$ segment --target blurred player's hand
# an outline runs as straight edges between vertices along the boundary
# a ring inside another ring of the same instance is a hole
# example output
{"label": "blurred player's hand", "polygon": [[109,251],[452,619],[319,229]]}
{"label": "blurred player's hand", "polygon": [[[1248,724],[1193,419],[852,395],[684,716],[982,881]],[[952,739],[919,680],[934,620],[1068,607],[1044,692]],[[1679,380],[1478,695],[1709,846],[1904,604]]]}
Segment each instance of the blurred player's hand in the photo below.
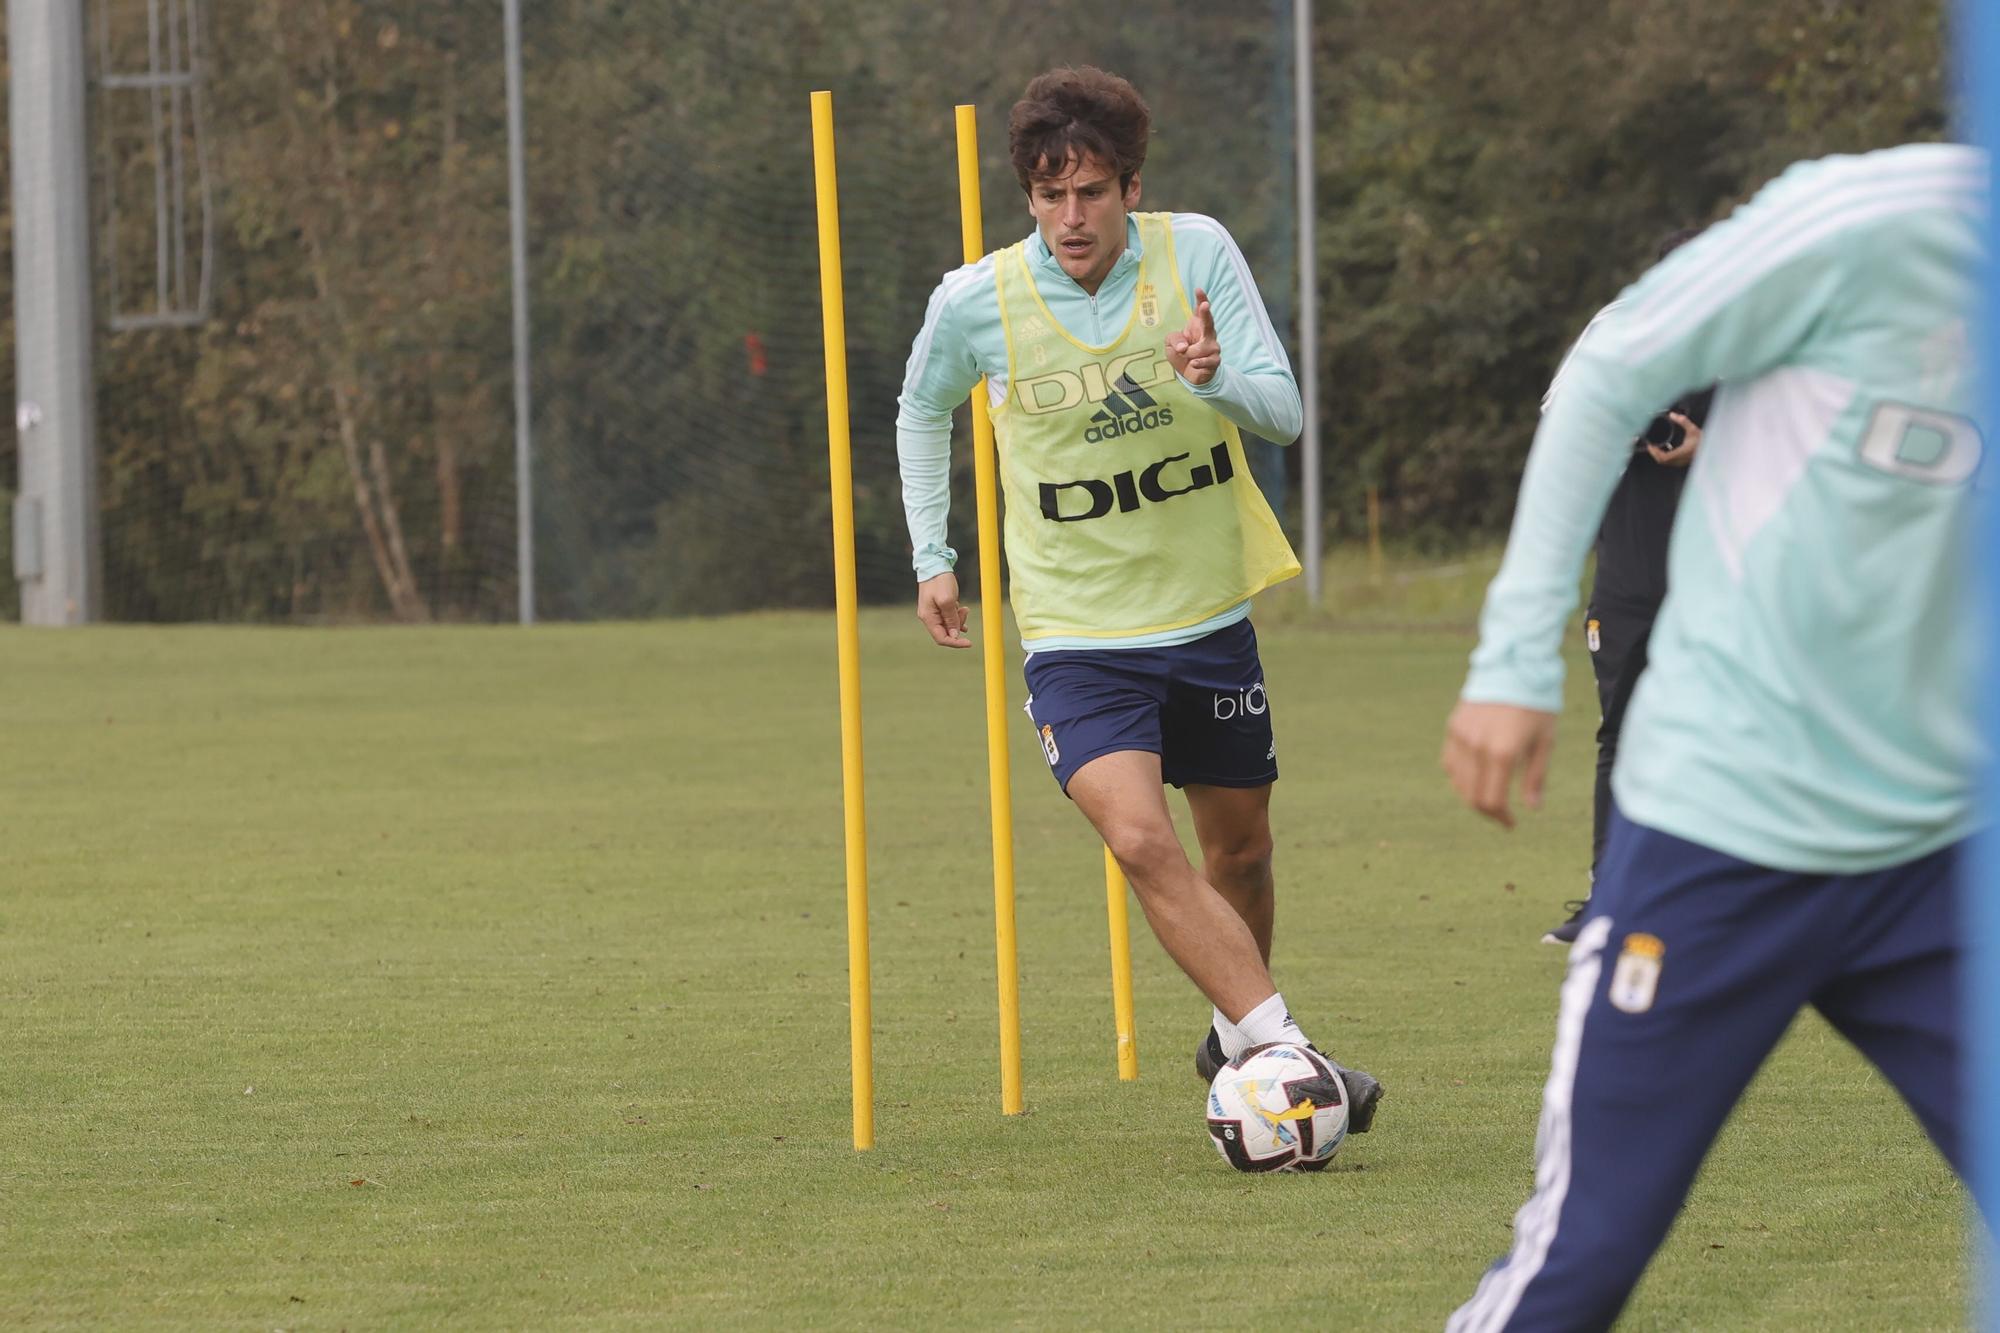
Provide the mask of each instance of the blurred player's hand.
{"label": "blurred player's hand", "polygon": [[1457,794],[1472,808],[1510,829],[1515,825],[1510,806],[1510,791],[1516,770],[1522,770],[1522,799],[1529,808],[1538,810],[1542,803],[1545,780],[1555,738],[1556,716],[1551,713],[1504,704],[1461,701],[1449,717],[1441,761]]}
{"label": "blurred player's hand", "polygon": [[968,621],[968,612],[958,601],[959,590],[955,574],[947,572],[918,584],[917,615],[937,645],[956,648],[971,647],[970,641],[963,633]]}
{"label": "blurred player's hand", "polygon": [[1184,329],[1168,334],[1165,345],[1170,363],[1177,374],[1191,385],[1203,385],[1213,378],[1220,363],[1220,349],[1212,311],[1205,290],[1197,288],[1193,314]]}
{"label": "blurred player's hand", "polygon": [[1655,462],[1667,467],[1684,468],[1690,466],[1702,440],[1703,430],[1684,414],[1676,411],[1668,413],[1670,419],[1681,426],[1685,433],[1685,440],[1681,445],[1669,451],[1662,450],[1649,442],[1646,446],[1647,451]]}

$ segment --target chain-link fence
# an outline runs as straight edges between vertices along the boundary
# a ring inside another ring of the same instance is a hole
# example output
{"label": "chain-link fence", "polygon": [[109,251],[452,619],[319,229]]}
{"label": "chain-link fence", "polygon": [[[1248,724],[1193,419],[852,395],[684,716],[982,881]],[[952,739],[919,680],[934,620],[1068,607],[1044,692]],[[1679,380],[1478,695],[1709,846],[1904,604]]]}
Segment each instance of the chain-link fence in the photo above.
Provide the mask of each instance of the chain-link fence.
{"label": "chain-link fence", "polygon": [[[834,90],[850,339],[860,578],[864,598],[906,597],[911,577],[892,446],[896,391],[930,291],[961,260],[952,107],[978,106],[988,245],[1010,244],[1031,226],[1006,158],[1005,113],[1030,76],[1053,64],[1086,58],[1130,76],[1151,100],[1157,132],[1143,181],[1150,206],[1216,213],[1237,231],[1281,328],[1290,329],[1294,285],[1290,3],[1229,7],[1166,3],[1136,22],[1122,10],[1003,2],[928,6],[747,4],[677,8],[670,16],[632,5],[592,4],[535,17],[525,32],[533,207],[538,601],[558,617],[621,616],[826,603],[829,556],[823,397],[807,90]],[[954,527],[968,548],[967,502]]]}
{"label": "chain-link fence", "polygon": [[[100,316],[97,361],[106,607],[111,619],[490,618],[506,612],[513,587],[504,100],[498,15],[473,6],[309,0],[99,0],[93,6],[92,74]],[[193,77],[184,97],[172,80],[183,69]]]}
{"label": "chain-link fence", "polygon": [[[1029,229],[1005,156],[1005,112],[1031,74],[1058,63],[1097,63],[1134,79],[1156,113],[1144,206],[1213,213],[1238,237],[1296,364],[1292,0],[1221,6],[1169,0],[1139,12],[1014,0],[695,4],[682,0],[541,0],[523,5],[536,599],[545,618],[636,616],[827,604],[831,581],[807,94],[832,89],[838,116],[862,591],[875,600],[908,596],[909,572],[893,450],[894,395],[930,289],[960,259],[952,106],[978,106],[988,245],[1005,246]],[[105,617],[124,620],[512,619],[518,602],[510,215],[502,6],[391,0],[78,0],[86,34],[97,510]],[[1803,0],[1690,0],[1670,12],[1641,1],[1344,0],[1320,5],[1316,34],[1319,329],[1328,535],[1352,540],[1375,492],[1392,539],[1446,548],[1498,537],[1548,374],[1588,315],[1639,271],[1663,230],[1716,217],[1789,160],[1945,134],[1944,0],[1862,7]],[[1296,453],[1260,450],[1259,478],[1296,530]],[[0,431],[0,528],[22,469],[15,437]],[[969,484],[959,472],[952,535],[969,548]],[[0,322],[0,377],[13,370],[15,328]],[[20,608],[12,568],[0,580],[0,613]],[[12,264],[0,266],[0,311],[14,308]]]}
{"label": "chain-link fence", "polygon": [[[826,604],[831,584],[808,92],[832,88],[838,111],[864,595],[903,598],[911,582],[893,446],[894,396],[931,287],[960,260],[952,106],[979,105],[989,243],[1008,244],[1029,226],[1005,161],[1005,112],[1029,76],[1054,63],[1092,61],[1130,75],[1153,100],[1157,135],[1145,178],[1149,205],[1217,213],[1234,228],[1288,337],[1294,285],[1290,0],[1232,9],[1170,2],[1135,22],[1115,11],[1057,12],[1016,0],[976,5],[559,2],[523,7],[536,602],[544,618],[600,618]],[[146,620],[509,619],[517,606],[515,459],[503,33],[500,8],[404,0],[91,0],[88,16],[99,463],[105,615]]]}

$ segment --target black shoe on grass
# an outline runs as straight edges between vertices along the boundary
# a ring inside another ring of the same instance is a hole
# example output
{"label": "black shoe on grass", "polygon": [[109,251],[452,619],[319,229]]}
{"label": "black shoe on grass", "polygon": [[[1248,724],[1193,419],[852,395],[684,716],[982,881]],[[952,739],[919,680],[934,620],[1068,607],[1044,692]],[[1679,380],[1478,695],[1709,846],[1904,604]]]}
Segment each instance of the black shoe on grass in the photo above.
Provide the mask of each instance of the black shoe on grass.
{"label": "black shoe on grass", "polygon": [[1373,1076],[1365,1072],[1344,1067],[1324,1052],[1312,1047],[1334,1070],[1341,1079],[1349,1099],[1348,1129],[1350,1133],[1360,1134],[1370,1132],[1377,1107],[1384,1093],[1383,1085]]}
{"label": "black shoe on grass", "polygon": [[1569,915],[1563,922],[1542,935],[1542,943],[1570,946],[1575,942],[1588,907],[1588,900],[1569,900],[1564,906]]}
{"label": "black shoe on grass", "polygon": [[1212,1083],[1216,1075],[1227,1061],[1219,1036],[1212,1025],[1202,1042],[1198,1045],[1193,1062],[1197,1073],[1205,1084]]}
{"label": "black shoe on grass", "polygon": [[[1366,1133],[1370,1131],[1376,1110],[1384,1091],[1380,1081],[1370,1074],[1343,1066],[1317,1047],[1307,1044],[1310,1049],[1328,1064],[1340,1078],[1349,1101],[1349,1133]],[[1228,1061],[1216,1032],[1212,1026],[1195,1052],[1195,1070],[1205,1083],[1212,1083],[1216,1075]]]}

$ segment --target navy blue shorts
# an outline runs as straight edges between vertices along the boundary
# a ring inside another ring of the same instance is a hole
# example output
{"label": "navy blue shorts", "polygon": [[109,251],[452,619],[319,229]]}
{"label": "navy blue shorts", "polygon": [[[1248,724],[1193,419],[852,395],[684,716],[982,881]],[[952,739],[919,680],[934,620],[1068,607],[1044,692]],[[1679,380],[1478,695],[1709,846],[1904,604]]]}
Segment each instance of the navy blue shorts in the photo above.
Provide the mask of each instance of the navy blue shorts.
{"label": "navy blue shorts", "polygon": [[[1537,1192],[1515,1217],[1513,1252],[1495,1265],[1449,1329],[1609,1328],[1678,1213],[1704,1157],[1740,1096],[1802,1007],[1813,1006],[1894,1085],[1945,1159],[1963,1174],[1960,852],[1956,846],[1871,874],[1819,875],[1770,870],[1630,821],[1614,810],[1606,849],[1562,989],[1552,1072],[1546,1088],[1537,1149]],[[1828,1086],[1826,1102],[1839,1108],[1849,1090]]]}
{"label": "navy blue shorts", "polygon": [[1055,777],[1065,791],[1073,774],[1091,760],[1117,751],[1143,751],[1160,755],[1164,780],[1173,786],[1263,787],[1278,777],[1269,705],[1254,629],[1247,619],[1191,642],[1167,647],[1033,653],[1026,659],[1025,674],[1030,694],[1025,706]]}

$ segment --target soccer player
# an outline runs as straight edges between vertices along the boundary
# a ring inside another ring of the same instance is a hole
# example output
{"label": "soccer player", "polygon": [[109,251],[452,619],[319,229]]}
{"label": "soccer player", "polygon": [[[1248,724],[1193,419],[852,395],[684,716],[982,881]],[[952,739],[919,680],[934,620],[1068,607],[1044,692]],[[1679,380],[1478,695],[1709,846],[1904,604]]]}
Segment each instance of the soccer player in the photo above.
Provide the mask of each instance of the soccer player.
{"label": "soccer player", "polygon": [[[1288,443],[1302,427],[1298,387],[1242,254],[1222,224],[1199,214],[1137,213],[1150,112],[1130,82],[1092,67],[1054,69],[1032,80],[1010,115],[1010,156],[1036,227],[1025,239],[947,275],[933,295],[908,363],[896,432],[918,588],[918,616],[939,646],[969,648],[946,529],[951,413],[986,376],[1006,503],[1004,534],[1015,617],[1026,649],[1027,711],[1056,779],[1118,859],[1158,940],[1215,1006],[1195,1062],[1204,1079],[1248,1047],[1278,1041],[1307,1044],[1268,972],[1274,910],[1269,798],[1277,771],[1269,701],[1249,616],[1251,596],[1299,572],[1299,566],[1245,462],[1238,428]],[[1354,1132],[1368,1131],[1382,1089],[1368,1074],[1342,1068]],[[1197,869],[1184,854],[1165,800],[1164,783],[1184,791],[1204,859]]]}
{"label": "soccer player", "polygon": [[[1591,872],[1593,880],[1604,849],[1612,803],[1610,780],[1626,708],[1647,662],[1647,643],[1666,590],[1668,543],[1688,469],[1699,449],[1713,387],[1688,395],[1658,417],[1634,445],[1604,515],[1596,540],[1593,581],[1585,612],[1586,639],[1600,703],[1593,815]],[[1574,944],[1588,899],[1567,902],[1568,918],[1542,936],[1545,943]],[[1661,260],[1699,233],[1680,229],[1662,240],[1656,258]],[[1570,364],[1567,356],[1544,397],[1541,409],[1546,412]],[[1580,342],[1612,311],[1607,308],[1587,325]]]}
{"label": "soccer player", "polygon": [[1641,279],[1578,351],[1534,441],[1503,566],[1489,591],[1469,677],[1447,727],[1443,764],[1464,801],[1509,828],[1515,772],[1529,806],[1539,805],[1561,696],[1560,641],[1586,550],[1631,440],[1661,404],[1698,385],[1720,386],[1673,534],[1668,588],[1613,775],[1615,807],[1600,875],[1569,961],[1538,1136],[1535,1194],[1515,1217],[1513,1246],[1449,1323],[1452,1330],[1597,1329],[1611,1324],[1678,1212],[1702,1159],[1746,1085],[1802,1006],[1811,1004],[1891,1080],[1947,1160],[1962,1173],[1959,848],[1974,828],[1976,630],[1966,623],[1974,478],[1982,455],[1967,342],[1989,185],[1985,155],[1961,146],[1921,145],[1797,165]]}

